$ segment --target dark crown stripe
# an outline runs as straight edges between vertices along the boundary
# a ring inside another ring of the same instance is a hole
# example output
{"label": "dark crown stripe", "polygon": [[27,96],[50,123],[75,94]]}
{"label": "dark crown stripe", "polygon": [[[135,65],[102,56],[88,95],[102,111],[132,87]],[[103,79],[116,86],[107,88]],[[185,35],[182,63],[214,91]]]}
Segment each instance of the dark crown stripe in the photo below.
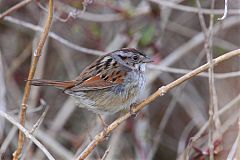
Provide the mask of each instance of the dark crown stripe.
{"label": "dark crown stripe", "polygon": [[127,59],[129,57],[120,55],[118,56],[123,60]]}
{"label": "dark crown stripe", "polygon": [[117,51],[119,51],[130,52],[139,54],[143,56],[147,56],[146,55],[134,48],[124,48]]}

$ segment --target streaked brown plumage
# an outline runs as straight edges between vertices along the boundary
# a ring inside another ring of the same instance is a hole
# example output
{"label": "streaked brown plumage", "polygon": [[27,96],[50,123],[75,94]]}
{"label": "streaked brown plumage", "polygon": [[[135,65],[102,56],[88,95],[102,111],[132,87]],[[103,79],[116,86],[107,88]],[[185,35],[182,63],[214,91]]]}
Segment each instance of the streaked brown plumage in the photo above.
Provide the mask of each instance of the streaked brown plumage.
{"label": "streaked brown plumage", "polygon": [[145,84],[145,77],[144,73],[145,69],[145,63],[152,62],[147,56],[140,52],[135,49],[125,48],[127,49],[120,49],[100,57],[87,67],[84,70],[76,79],[69,81],[63,81],[41,80],[36,79],[34,80],[30,80],[32,85],[39,86],[53,86],[64,90],[64,93],[71,95],[79,100],[80,106],[91,110],[97,113],[114,113],[120,110],[129,106],[136,101],[139,94],[143,91]]}

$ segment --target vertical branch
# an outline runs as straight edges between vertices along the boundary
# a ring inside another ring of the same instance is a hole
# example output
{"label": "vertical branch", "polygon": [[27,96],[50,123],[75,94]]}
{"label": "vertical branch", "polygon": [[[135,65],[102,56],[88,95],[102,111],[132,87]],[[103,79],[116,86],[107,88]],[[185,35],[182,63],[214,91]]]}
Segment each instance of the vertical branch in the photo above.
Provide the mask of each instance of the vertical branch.
{"label": "vertical branch", "polygon": [[[205,43],[204,48],[206,52],[207,56],[208,64],[209,62],[210,66],[208,70],[209,82],[209,92],[210,96],[209,111],[209,139],[208,144],[210,152],[210,160],[214,160],[214,155],[213,153],[214,145],[213,146],[214,137],[213,137],[215,126],[216,128],[217,133],[219,133],[220,123],[219,117],[218,115],[218,111],[217,96],[215,86],[214,77],[213,58],[212,54],[213,38],[213,29],[214,15],[212,14],[210,14],[210,21],[208,29],[207,29],[205,21],[203,15],[200,2],[199,0],[196,1],[199,11],[199,18],[201,26],[204,32],[205,39]],[[212,0],[211,7],[211,9],[214,9],[215,0]],[[220,135],[218,134],[217,134],[218,137]]]}
{"label": "vertical branch", "polygon": [[[5,112],[6,108],[6,96],[5,98],[6,92],[6,88],[4,78],[4,71],[3,62],[1,50],[0,51],[0,89],[1,87],[0,92],[0,111],[1,111]],[[5,120],[1,118],[0,119],[0,141],[3,138],[3,136],[2,138],[4,132]],[[0,156],[1,158],[1,154]]]}
{"label": "vertical branch", "polygon": [[[207,59],[210,65],[208,72],[209,72],[209,92],[210,96],[209,113],[209,137],[208,141],[210,154],[210,160],[214,160],[214,139],[213,135],[215,126],[217,128],[219,127],[217,127],[220,122],[219,121],[218,116],[216,116],[216,115],[218,111],[217,102],[217,98],[215,86],[214,77],[213,73],[214,73],[213,57],[212,53],[213,39],[213,31],[212,31],[214,20],[214,16],[212,13],[210,16],[210,22],[209,26],[208,31],[207,43],[206,44],[207,46],[205,47],[207,52]],[[212,0],[211,7],[211,9],[214,9],[215,0]]]}
{"label": "vertical branch", "polygon": [[[239,138],[237,142],[237,148],[235,157],[236,159],[240,159],[240,138]],[[240,137],[240,119],[238,121],[238,128],[239,126],[238,130],[239,128],[238,133],[238,137]]]}
{"label": "vertical branch", "polygon": [[[38,61],[41,55],[41,52],[48,35],[50,28],[52,20],[53,14],[53,0],[49,0],[49,11],[47,20],[45,24],[43,33],[41,35],[40,40],[38,44],[37,48],[34,53],[34,56],[32,64],[29,72],[28,79],[33,79],[36,69]],[[27,81],[25,87],[22,103],[20,114],[20,124],[24,126],[25,122],[25,118],[27,107],[27,103],[29,98],[31,87],[30,83],[31,82]],[[17,160],[22,151],[24,140],[24,136],[23,132],[19,130],[18,145],[17,150],[14,152],[13,156],[13,160]]]}

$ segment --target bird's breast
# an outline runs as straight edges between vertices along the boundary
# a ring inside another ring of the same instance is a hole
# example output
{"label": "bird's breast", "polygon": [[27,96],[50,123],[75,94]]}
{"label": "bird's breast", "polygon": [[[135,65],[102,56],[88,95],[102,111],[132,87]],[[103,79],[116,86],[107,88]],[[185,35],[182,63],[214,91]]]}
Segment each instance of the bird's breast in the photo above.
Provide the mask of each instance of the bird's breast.
{"label": "bird's breast", "polygon": [[118,86],[116,86],[116,94],[120,94],[123,97],[129,100],[134,99],[136,99],[139,95],[144,90],[146,82],[146,78],[143,72],[138,71],[134,71],[127,75],[126,80],[125,78],[124,83]]}

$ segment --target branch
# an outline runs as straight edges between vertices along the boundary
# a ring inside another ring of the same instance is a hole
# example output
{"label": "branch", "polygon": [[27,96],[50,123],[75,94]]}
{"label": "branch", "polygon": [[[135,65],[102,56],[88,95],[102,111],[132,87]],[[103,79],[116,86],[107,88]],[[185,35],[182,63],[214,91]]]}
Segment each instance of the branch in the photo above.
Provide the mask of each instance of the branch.
{"label": "branch", "polygon": [[223,20],[227,17],[228,9],[228,0],[225,0],[224,14],[223,15],[220,19],[219,17],[218,20]]}
{"label": "branch", "polygon": [[78,12],[82,14],[75,13],[76,8],[72,7],[68,5],[66,5],[60,1],[56,1],[56,5],[63,9],[66,12],[70,13],[74,13],[75,14],[73,18],[77,18],[81,20],[85,20],[87,21],[104,23],[105,22],[111,22],[120,21],[128,19],[131,19],[137,17],[143,16],[149,14],[150,10],[150,8],[148,5],[140,6],[136,6],[136,7],[131,15],[127,16],[129,17],[124,16],[124,14],[120,13],[107,13],[103,14],[91,13],[86,11],[82,12]]}
{"label": "branch", "polygon": [[[33,79],[35,73],[39,58],[40,58],[42,49],[46,40],[47,39],[51,24],[52,20],[53,12],[53,0],[49,0],[49,12],[47,20],[45,24],[43,33],[41,35],[40,40],[38,44],[37,48],[34,53],[34,58],[29,72],[28,79]],[[25,123],[25,117],[27,108],[27,104],[28,100],[30,94],[31,86],[29,81],[27,81],[25,87],[24,95],[23,96],[21,109],[20,114],[20,123],[23,127]],[[18,144],[17,150],[14,152],[13,156],[13,160],[17,160],[22,151],[24,141],[24,137],[23,132],[19,131]]]}
{"label": "branch", "polygon": [[[198,13],[199,11],[199,9],[194,7],[178,4],[170,1],[164,0],[148,0],[151,1],[160,5],[178,10],[186,12]],[[223,9],[202,9],[202,13],[205,14],[211,15],[212,14],[217,15],[224,14],[225,10]],[[230,9],[232,10],[228,10],[228,14],[230,14],[235,15],[240,14],[240,10],[238,9]]]}
{"label": "branch", "polygon": [[[44,108],[45,108],[39,119],[37,121],[33,126],[33,128],[28,132],[33,135],[34,133],[39,127],[42,123],[46,115],[49,108],[48,104],[43,100],[41,98],[40,102],[41,100],[41,106],[42,104]],[[28,151],[29,151],[32,145],[32,142],[29,142],[27,146],[25,152],[22,153],[21,158],[24,159],[25,159],[26,156]]]}
{"label": "branch", "polygon": [[[216,131],[218,134],[220,126],[220,122],[218,112],[217,93],[216,94],[215,82],[213,72],[214,74],[213,57],[213,47],[212,49],[213,41],[213,26],[214,16],[212,13],[210,16],[210,20],[208,29],[206,33],[205,49],[207,56],[207,60],[210,64],[210,68],[208,69],[209,75],[209,94],[210,98],[209,107],[209,127],[208,132],[209,130],[208,137],[209,155],[209,159],[212,160],[214,160],[214,130],[216,126]],[[211,5],[211,9],[214,9],[215,1],[216,0],[212,0]],[[214,118],[215,116],[215,120]]]}
{"label": "branch", "polygon": [[33,141],[35,145],[39,147],[45,154],[49,160],[56,160],[53,157],[48,151],[34,136],[25,128],[18,122],[13,118],[4,112],[0,111],[0,116],[5,118],[6,119],[10,122],[25,134],[25,136]]}
{"label": "branch", "polygon": [[[5,89],[7,88],[4,80],[5,75],[3,61],[1,50],[0,51],[0,89],[1,87],[0,92],[0,111],[6,111],[7,106],[6,99],[7,90]],[[4,134],[4,131],[5,123],[4,119],[1,119],[0,117],[0,139],[2,139]],[[1,149],[0,151],[0,158],[1,156]]]}
{"label": "branch", "polygon": [[5,16],[7,16],[13,12],[19,9],[20,8],[21,8],[31,2],[33,0],[25,0],[23,1],[19,3],[18,3],[12,7],[10,8],[6,11],[1,14],[0,15],[0,22],[3,18],[4,19]]}
{"label": "branch", "polygon": [[[165,86],[163,86],[150,96],[135,107],[131,110],[135,113],[141,110],[147,105],[152,102],[159,97],[164,95],[169,91],[179,85],[195,76],[200,73],[208,69],[209,69],[210,65],[211,64],[207,63],[190,72],[176,80]],[[77,159],[82,160],[83,160],[93,151],[95,147],[99,144],[115,129],[122,123],[131,116],[130,112],[127,113],[117,119],[112,123],[103,131],[98,134],[94,138],[81,154],[79,155]],[[227,53],[217,58],[213,59],[212,64],[215,66],[221,62],[225,61],[235,56],[240,56],[240,49],[239,49]]]}
{"label": "branch", "polygon": [[[240,129],[238,132],[238,135],[230,150],[230,151],[227,157],[227,160],[233,160],[239,158],[240,158],[239,155],[239,151],[240,137]],[[239,120],[238,122],[239,128],[240,126],[239,122],[240,122]]]}
{"label": "branch", "polygon": [[[77,51],[86,53],[94,55],[102,55],[106,53],[101,51],[86,48],[79,46],[78,45],[71,42],[65,39],[57,34],[53,32],[49,32],[49,37],[50,37],[54,39],[62,44],[63,44]],[[39,26],[17,19],[10,16],[8,16],[3,20],[9,21],[9,22],[17,24],[24,27],[35,31],[42,32],[43,30],[43,28]]]}
{"label": "branch", "polygon": [[[202,32],[200,32],[185,44],[178,48],[169,55],[167,59],[165,57],[164,62],[165,63],[161,63],[161,67],[164,66],[168,66],[176,61],[187,53],[189,53],[191,49],[201,44],[204,40],[204,36]],[[70,48],[79,52],[76,53],[81,53],[81,52],[93,55],[97,55],[100,56],[104,54],[106,54],[107,53],[102,51],[86,48],[73,43],[66,39],[53,32],[49,32],[49,37]],[[43,28],[41,27],[28,22],[17,19],[10,16],[6,16],[4,20],[8,22],[13,23],[26,28],[30,29],[34,31],[42,32]],[[230,17],[224,21],[223,20],[220,26],[220,24],[216,24],[214,28],[214,34],[215,34],[221,30],[221,31],[236,25],[239,24],[239,17],[237,16],[233,16],[235,17]]]}
{"label": "branch", "polygon": [[[207,121],[195,135],[191,137],[191,138],[189,142],[183,152],[180,156],[178,156],[179,158],[177,159],[182,160],[189,159],[189,154],[194,142],[198,140],[203,134],[209,126],[209,121]],[[233,99],[227,104],[218,111],[219,116],[223,116],[224,113],[229,112],[230,112],[229,110],[233,108],[233,107],[237,105],[236,104],[240,103],[240,94]],[[224,133],[222,130],[221,133]]]}
{"label": "branch", "polygon": [[[156,65],[152,64],[148,64],[147,67],[150,69],[156,70],[168,73],[181,74],[185,74],[192,71],[193,70],[188,69],[184,69],[171,67]],[[235,77],[239,77],[240,75],[240,71],[234,71],[232,72],[228,72],[214,73],[214,78],[217,79],[226,79]],[[204,78],[208,78],[209,76],[207,72],[203,72],[201,73],[195,76],[203,77]]]}

